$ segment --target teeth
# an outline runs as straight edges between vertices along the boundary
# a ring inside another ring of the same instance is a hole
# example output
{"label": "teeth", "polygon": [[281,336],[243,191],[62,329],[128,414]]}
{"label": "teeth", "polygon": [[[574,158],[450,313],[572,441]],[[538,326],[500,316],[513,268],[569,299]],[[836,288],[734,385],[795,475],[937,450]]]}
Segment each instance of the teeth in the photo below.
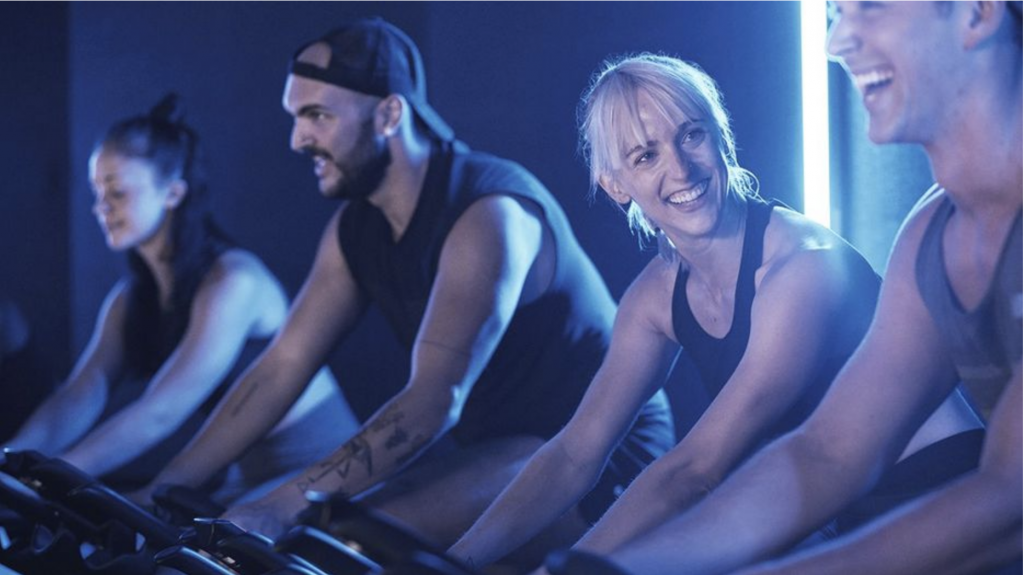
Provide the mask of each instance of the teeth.
{"label": "teeth", "polygon": [[894,76],[893,70],[873,70],[872,71],[860,74],[856,74],[854,77],[857,87],[862,91],[872,88],[892,80]]}
{"label": "teeth", "polygon": [[706,180],[698,185],[688,189],[673,193],[667,199],[668,202],[674,204],[682,204],[694,201],[700,197],[706,192],[708,184],[708,180]]}

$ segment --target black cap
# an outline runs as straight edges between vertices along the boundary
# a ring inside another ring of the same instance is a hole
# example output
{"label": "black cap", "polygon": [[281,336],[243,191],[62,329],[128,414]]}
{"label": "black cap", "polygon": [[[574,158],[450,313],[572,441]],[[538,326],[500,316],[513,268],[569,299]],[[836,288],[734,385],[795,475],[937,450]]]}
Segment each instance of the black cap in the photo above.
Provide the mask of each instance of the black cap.
{"label": "black cap", "polygon": [[[452,140],[455,133],[427,102],[425,77],[421,56],[413,41],[402,31],[379,17],[357,20],[333,30],[324,36],[305,45],[296,52],[290,64],[289,72],[294,75],[313,79],[365,94],[384,98],[392,94],[402,95],[410,104],[417,115],[436,136],[445,141]],[[297,61],[298,56],[310,46],[318,43],[323,43],[330,47],[331,55],[326,67]]]}

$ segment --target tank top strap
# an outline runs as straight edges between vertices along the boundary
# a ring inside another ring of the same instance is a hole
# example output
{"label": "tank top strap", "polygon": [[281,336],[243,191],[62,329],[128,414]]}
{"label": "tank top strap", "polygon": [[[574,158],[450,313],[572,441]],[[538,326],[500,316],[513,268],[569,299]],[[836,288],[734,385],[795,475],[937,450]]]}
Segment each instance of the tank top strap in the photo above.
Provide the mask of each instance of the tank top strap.
{"label": "tank top strap", "polygon": [[750,314],[755,290],[753,278],[763,259],[763,238],[772,210],[779,203],[756,198],[747,198],[747,212],[740,266],[737,279],[732,322],[728,333],[722,338],[717,338],[707,333],[699,324],[693,314],[686,293],[689,272],[680,266],[675,283],[672,302],[673,326],[678,342],[695,362],[710,395],[714,397],[731,375],[746,349],[750,331]]}
{"label": "tank top strap", "polygon": [[[942,239],[946,224],[956,209],[948,197],[943,197],[927,225],[922,237],[915,265],[915,279],[921,294],[928,307],[934,309],[941,307],[953,306],[954,302],[950,299],[951,293],[947,284],[943,254]],[[942,281],[935,281],[940,277]]]}

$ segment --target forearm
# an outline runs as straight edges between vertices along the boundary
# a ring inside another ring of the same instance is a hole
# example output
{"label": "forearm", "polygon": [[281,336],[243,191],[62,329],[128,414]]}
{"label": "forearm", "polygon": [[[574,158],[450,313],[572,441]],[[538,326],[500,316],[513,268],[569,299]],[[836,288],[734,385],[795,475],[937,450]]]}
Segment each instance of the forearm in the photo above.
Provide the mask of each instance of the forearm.
{"label": "forearm", "polygon": [[696,503],[708,492],[709,482],[685,472],[674,473],[666,468],[665,460],[659,460],[645,469],[600,519],[600,521],[573,547],[598,554],[608,554],[630,541],[658,527]]}
{"label": "forearm", "polygon": [[86,435],[83,439],[61,455],[60,457],[84,471],[95,476],[101,476],[134,459],[171,434],[184,419],[180,413],[169,417],[155,413],[153,406],[137,401],[123,409]]}
{"label": "forearm", "polygon": [[102,398],[97,402],[77,396],[66,389],[60,389],[42,404],[23,425],[16,435],[3,446],[15,450],[36,450],[48,455],[57,455],[72,445],[85,435],[98,418],[102,409]]}
{"label": "forearm", "polygon": [[807,446],[805,441],[790,437],[763,450],[735,473],[712,494],[696,505],[688,512],[613,553],[610,558],[631,571],[653,575],[677,572],[682,565],[690,574],[722,573],[765,558],[793,544],[831,517],[869,483],[868,474],[841,465],[827,456],[824,448]]}
{"label": "forearm", "polygon": [[240,457],[254,443],[266,435],[284,416],[305,388],[304,382],[287,379],[287,371],[258,364],[243,376],[219,404],[196,436],[182,452],[178,454],[154,480],[153,485],[168,483],[198,487],[223,468]]}
{"label": "forearm", "polygon": [[846,537],[770,564],[770,568],[761,572],[791,575],[825,573],[838,575],[868,573],[883,575],[908,575],[920,573],[955,574],[983,572],[1020,554],[1021,507],[1019,485],[1014,495],[981,474],[976,473],[939,492],[912,503]]}
{"label": "forearm", "polygon": [[376,485],[416,458],[447,430],[447,411],[425,397],[415,396],[404,391],[386,403],[367,421],[359,432],[328,457],[309,467],[278,488],[269,496],[284,504],[292,514],[305,507],[305,494],[310,491],[343,494],[348,497],[353,497]]}
{"label": "forearm", "polygon": [[[523,545],[582,498],[596,482],[602,469],[602,459],[596,458],[582,460],[572,457],[557,437],[539,449],[526,466],[463,537],[450,548],[450,554],[479,567],[490,564]],[[553,477],[558,479],[557,489],[550,488]]]}
{"label": "forearm", "polygon": [[1022,532],[1019,526],[1016,531],[991,542],[969,558],[949,566],[936,575],[971,575],[981,572],[989,572],[998,566],[1004,565],[1015,560],[1020,561],[1022,553]]}

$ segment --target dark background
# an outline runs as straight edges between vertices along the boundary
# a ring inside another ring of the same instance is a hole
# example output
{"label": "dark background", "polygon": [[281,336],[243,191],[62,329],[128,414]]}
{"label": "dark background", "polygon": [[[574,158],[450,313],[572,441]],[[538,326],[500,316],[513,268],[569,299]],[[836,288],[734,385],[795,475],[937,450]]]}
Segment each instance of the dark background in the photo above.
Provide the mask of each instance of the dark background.
{"label": "dark background", "polygon": [[[605,58],[629,52],[663,52],[697,62],[719,82],[733,118],[741,163],[760,178],[762,194],[801,208],[802,189],[798,2],[634,2],[512,3],[376,2],[33,3],[0,3],[0,172],[3,176],[0,227],[0,291],[15,300],[29,318],[57,376],[63,377],[88,340],[101,300],[123,270],[123,256],[108,252],[91,214],[86,162],[96,136],[113,121],[148,109],[171,89],[184,96],[189,120],[203,138],[210,164],[211,187],[220,221],[239,242],[261,256],[294,296],[309,267],[317,240],[335,205],[319,196],[309,161],[288,151],[290,119],[279,106],[287,61],[296,48],[352,16],[381,15],[409,33],[423,51],[431,102],[470,146],[521,162],[547,184],[563,204],[582,242],[617,298],[652,254],[639,250],[620,213],[600,197],[589,202],[587,169],[576,153],[575,107],[592,73]],[[929,183],[926,162],[916,149],[874,148],[866,141],[859,101],[836,65],[832,65],[833,177],[834,228],[864,252],[880,272],[899,221]],[[371,315],[357,334],[337,352],[332,364],[357,412],[364,417],[401,384],[407,362],[378,316]],[[704,401],[673,385],[669,388],[684,428]]]}

